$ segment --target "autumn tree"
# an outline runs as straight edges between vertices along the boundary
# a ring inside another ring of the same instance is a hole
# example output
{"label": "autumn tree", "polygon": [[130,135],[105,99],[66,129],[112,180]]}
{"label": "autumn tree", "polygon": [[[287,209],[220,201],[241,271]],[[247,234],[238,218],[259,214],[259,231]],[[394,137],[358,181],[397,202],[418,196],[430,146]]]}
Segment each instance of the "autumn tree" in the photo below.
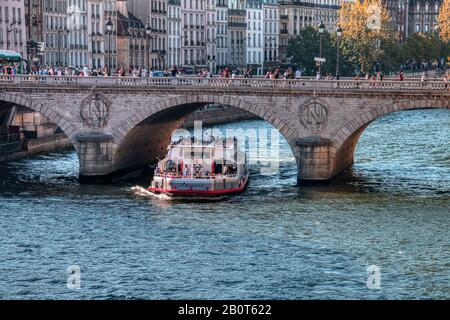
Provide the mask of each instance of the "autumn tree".
{"label": "autumn tree", "polygon": [[443,42],[449,43],[450,41],[450,0],[444,0],[442,5],[441,6],[438,18],[439,30],[439,35]]}
{"label": "autumn tree", "polygon": [[386,7],[382,5],[381,0],[356,0],[353,2],[347,1],[342,3],[342,7],[339,11],[339,23],[343,30],[342,53],[350,62],[360,66],[360,71],[365,72],[371,71],[376,65],[383,61],[392,61],[392,54],[397,55],[397,53],[392,51],[398,49],[398,34],[395,30],[391,21]]}

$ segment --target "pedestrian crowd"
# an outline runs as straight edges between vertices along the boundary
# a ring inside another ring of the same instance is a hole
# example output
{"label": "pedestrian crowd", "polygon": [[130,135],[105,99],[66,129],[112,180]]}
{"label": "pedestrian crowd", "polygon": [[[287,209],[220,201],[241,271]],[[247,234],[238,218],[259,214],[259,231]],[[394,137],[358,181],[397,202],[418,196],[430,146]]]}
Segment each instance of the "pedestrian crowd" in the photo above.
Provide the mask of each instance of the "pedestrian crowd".
{"label": "pedestrian crowd", "polygon": [[[107,66],[90,69],[86,65],[81,69],[73,66],[61,67],[51,65],[43,66],[34,65],[27,69],[27,73],[32,75],[55,76],[81,76],[85,77],[94,76],[101,76],[108,77],[112,75],[122,77],[130,76],[135,77],[178,77],[182,75],[181,69],[175,65],[160,71],[156,71],[151,68],[141,67],[117,68],[113,74]],[[287,80],[298,79],[302,79],[302,70],[298,67],[294,73],[293,68],[289,67],[283,72],[279,68],[269,69],[264,76],[265,79],[277,80],[282,79]],[[232,71],[230,67],[224,67],[218,71],[217,76],[224,78],[254,78],[254,71],[250,66],[240,71],[236,69]],[[359,81],[364,80],[374,82],[384,81],[384,77],[381,71],[371,73],[367,72],[362,78],[358,73],[352,80]],[[19,68],[17,64],[10,63],[8,64],[0,64],[0,75],[9,75],[14,76],[20,73]],[[213,73],[207,68],[202,68],[195,74],[201,78],[213,78]],[[332,74],[328,73],[322,76],[317,71],[316,80],[334,80]],[[426,70],[420,77],[421,84],[425,85],[430,78],[429,74]],[[398,81],[404,81],[406,77],[402,69],[395,78]],[[448,88],[449,78],[449,71],[445,71],[442,79],[446,84],[446,88]],[[431,80],[438,80],[434,76]]]}

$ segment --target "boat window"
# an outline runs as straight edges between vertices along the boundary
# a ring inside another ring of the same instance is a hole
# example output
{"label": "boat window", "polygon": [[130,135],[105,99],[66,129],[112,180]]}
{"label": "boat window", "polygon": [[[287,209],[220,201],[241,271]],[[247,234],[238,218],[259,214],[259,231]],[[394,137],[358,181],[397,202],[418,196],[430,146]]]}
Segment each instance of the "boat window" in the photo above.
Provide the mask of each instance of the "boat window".
{"label": "boat window", "polygon": [[186,150],[185,152],[184,150],[184,157],[187,158],[204,159],[211,158],[211,153],[210,151],[198,152],[190,151]]}
{"label": "boat window", "polygon": [[223,165],[220,163],[214,163],[214,174],[222,174],[223,172]]}
{"label": "boat window", "polygon": [[203,153],[203,157],[204,159],[209,158],[211,158],[211,153],[208,151],[204,151]]}

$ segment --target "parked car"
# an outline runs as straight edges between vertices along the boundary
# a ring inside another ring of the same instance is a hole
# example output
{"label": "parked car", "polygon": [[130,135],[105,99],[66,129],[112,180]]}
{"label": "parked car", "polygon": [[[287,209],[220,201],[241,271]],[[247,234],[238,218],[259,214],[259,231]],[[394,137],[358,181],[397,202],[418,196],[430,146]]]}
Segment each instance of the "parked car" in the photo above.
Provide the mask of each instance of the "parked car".
{"label": "parked car", "polygon": [[82,71],[78,68],[74,66],[68,66],[67,68],[69,71],[70,75],[73,75],[78,76],[81,72]]}
{"label": "parked car", "polygon": [[153,77],[164,77],[164,71],[159,71],[159,70],[157,71],[153,71],[152,74]]}

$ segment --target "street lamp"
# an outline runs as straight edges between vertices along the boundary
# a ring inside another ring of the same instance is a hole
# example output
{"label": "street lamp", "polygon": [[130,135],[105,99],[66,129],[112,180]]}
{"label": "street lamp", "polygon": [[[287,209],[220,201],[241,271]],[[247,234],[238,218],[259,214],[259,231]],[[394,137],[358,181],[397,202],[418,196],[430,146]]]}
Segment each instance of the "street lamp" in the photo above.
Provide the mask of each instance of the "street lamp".
{"label": "street lamp", "polygon": [[376,75],[379,70],[380,72],[380,63],[378,59],[378,52],[381,47],[381,40],[378,38],[376,38],[375,41],[375,45],[377,53],[376,59],[374,67],[374,72]]}
{"label": "street lamp", "polygon": [[111,74],[111,38],[113,30],[113,23],[111,19],[111,16],[109,16],[105,24],[105,28],[108,35],[109,40],[108,53],[108,76],[112,75]]}
{"label": "street lamp", "polygon": [[6,49],[9,50],[9,43],[11,39],[10,34],[14,30],[13,26],[18,22],[15,21],[10,23],[9,28],[7,26],[6,32],[7,30],[7,45]]}
{"label": "street lamp", "polygon": [[336,80],[339,80],[340,76],[339,67],[339,49],[340,39],[341,39],[343,35],[343,31],[340,24],[336,30],[336,54],[337,52],[336,61]]}
{"label": "street lamp", "polygon": [[149,22],[147,22],[147,24],[145,27],[145,32],[147,36],[147,53],[146,58],[147,62],[148,72],[150,71],[150,42],[152,29]]}
{"label": "street lamp", "polygon": [[[321,22],[318,27],[320,42],[319,53],[319,57],[322,58],[322,38],[325,30],[325,26],[322,21]],[[322,61],[319,61],[319,72],[320,80],[322,77]]]}
{"label": "street lamp", "polygon": [[[439,41],[439,25],[437,24],[435,24],[433,28],[434,34],[434,38],[437,44],[440,46]],[[441,56],[437,57],[437,68],[440,68],[441,62],[441,58],[439,57]]]}

